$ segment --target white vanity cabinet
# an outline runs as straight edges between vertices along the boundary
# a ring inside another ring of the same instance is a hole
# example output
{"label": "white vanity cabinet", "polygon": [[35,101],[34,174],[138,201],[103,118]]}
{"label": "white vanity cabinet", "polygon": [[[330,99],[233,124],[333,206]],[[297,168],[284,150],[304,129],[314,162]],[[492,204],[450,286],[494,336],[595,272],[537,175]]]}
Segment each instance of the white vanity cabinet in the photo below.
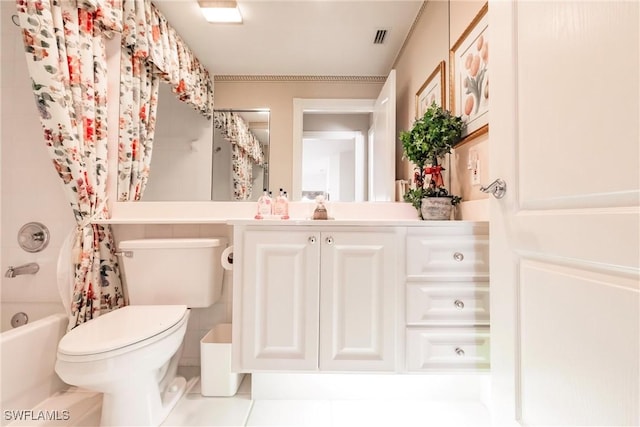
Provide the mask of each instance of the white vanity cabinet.
{"label": "white vanity cabinet", "polygon": [[233,325],[241,330],[240,340],[234,339],[234,351],[240,350],[240,371],[267,370],[317,370],[318,343],[320,248],[319,233],[284,230],[257,230],[249,229],[238,236],[242,241],[241,248],[238,237],[234,238],[234,300]]}
{"label": "white vanity cabinet", "polygon": [[393,371],[395,367],[398,270],[397,249],[400,243],[396,227],[275,226],[235,226],[234,237],[234,370],[246,372],[278,371]]}
{"label": "white vanity cabinet", "polygon": [[408,227],[406,239],[406,287],[405,292],[406,348],[406,368],[408,372],[431,371],[468,371],[485,370],[489,369],[489,252],[488,223],[464,223],[460,222],[454,227]]}

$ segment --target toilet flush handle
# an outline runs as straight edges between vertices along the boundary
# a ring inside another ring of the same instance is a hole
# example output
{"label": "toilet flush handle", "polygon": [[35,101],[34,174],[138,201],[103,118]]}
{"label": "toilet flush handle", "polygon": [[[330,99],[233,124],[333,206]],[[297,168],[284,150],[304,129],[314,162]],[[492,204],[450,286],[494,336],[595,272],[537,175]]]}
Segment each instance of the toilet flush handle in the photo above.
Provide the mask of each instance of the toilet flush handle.
{"label": "toilet flush handle", "polygon": [[116,256],[123,257],[121,256],[132,258],[133,256],[133,251],[118,251],[114,253]]}

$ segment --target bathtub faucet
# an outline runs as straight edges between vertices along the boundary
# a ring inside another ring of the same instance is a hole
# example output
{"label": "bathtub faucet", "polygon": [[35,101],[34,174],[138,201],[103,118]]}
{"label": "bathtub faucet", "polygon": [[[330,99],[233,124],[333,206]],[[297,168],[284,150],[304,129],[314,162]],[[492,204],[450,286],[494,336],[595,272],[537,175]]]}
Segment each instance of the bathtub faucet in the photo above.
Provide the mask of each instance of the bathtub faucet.
{"label": "bathtub faucet", "polygon": [[28,263],[23,265],[15,267],[11,266],[10,265],[8,269],[5,274],[5,277],[9,278],[13,278],[19,275],[30,274],[36,274],[39,270],[39,265],[36,263]]}

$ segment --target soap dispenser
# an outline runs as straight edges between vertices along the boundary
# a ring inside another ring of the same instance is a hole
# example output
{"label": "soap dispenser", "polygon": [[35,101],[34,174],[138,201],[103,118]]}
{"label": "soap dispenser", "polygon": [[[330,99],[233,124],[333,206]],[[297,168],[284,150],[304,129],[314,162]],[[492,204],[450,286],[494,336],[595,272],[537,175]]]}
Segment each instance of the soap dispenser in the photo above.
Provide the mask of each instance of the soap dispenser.
{"label": "soap dispenser", "polygon": [[280,192],[275,202],[274,207],[274,212],[275,216],[281,219],[289,219],[288,206],[288,202],[287,193],[280,187]]}
{"label": "soap dispenser", "polygon": [[263,190],[263,194],[258,200],[257,212],[254,219],[263,219],[272,215],[272,210],[273,206],[272,199],[269,193],[265,187]]}

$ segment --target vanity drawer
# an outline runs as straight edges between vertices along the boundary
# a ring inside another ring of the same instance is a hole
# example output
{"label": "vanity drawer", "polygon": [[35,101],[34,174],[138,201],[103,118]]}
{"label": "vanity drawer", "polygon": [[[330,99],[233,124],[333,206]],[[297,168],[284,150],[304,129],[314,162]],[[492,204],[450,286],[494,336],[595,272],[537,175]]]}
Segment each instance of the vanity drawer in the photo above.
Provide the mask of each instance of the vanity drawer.
{"label": "vanity drawer", "polygon": [[407,330],[407,371],[476,370],[488,370],[490,365],[489,343],[490,337],[489,328],[484,327],[464,329],[435,329],[423,328]]}
{"label": "vanity drawer", "polygon": [[406,268],[408,278],[423,278],[433,276],[454,276],[475,277],[479,278],[488,277],[489,269],[489,243],[488,236],[463,236],[429,235],[407,235],[406,246],[407,261]]}
{"label": "vanity drawer", "polygon": [[411,283],[407,285],[406,300],[406,324],[413,325],[489,325],[490,308],[489,306],[489,282],[428,282],[424,283]]}

